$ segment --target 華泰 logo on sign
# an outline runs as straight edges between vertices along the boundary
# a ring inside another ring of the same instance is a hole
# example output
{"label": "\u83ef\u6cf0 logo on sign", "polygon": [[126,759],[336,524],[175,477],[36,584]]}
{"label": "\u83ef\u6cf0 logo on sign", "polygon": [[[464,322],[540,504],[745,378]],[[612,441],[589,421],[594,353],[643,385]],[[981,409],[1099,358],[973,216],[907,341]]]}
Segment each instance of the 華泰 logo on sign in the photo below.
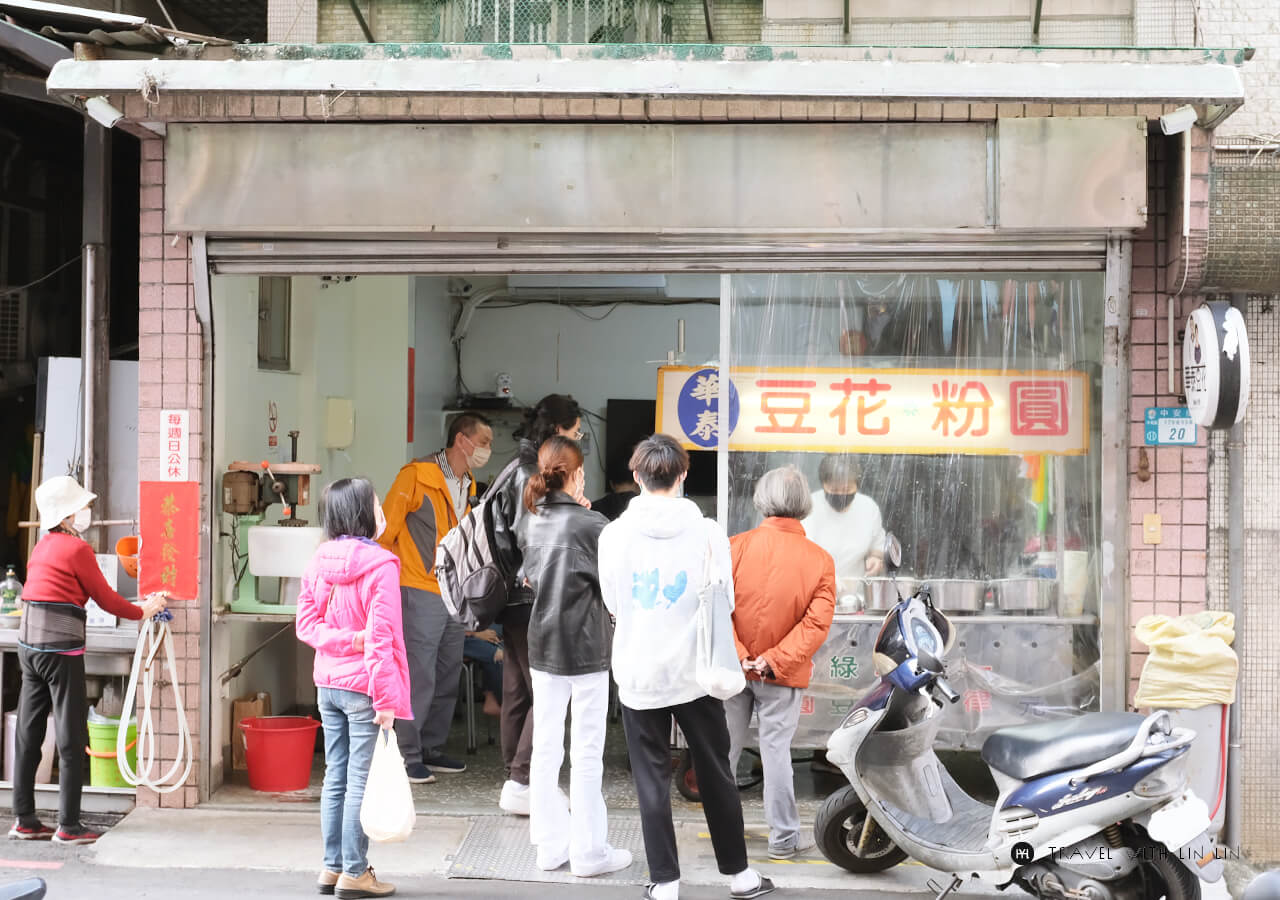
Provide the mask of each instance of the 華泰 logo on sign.
{"label": "\u83ef\u6cf0 logo on sign", "polygon": [[[710,449],[717,448],[719,441],[720,415],[719,403],[720,385],[718,370],[713,368],[705,368],[690,374],[680,391],[677,403],[677,412],[680,425],[688,440],[699,447]],[[740,412],[739,393],[731,381],[729,387],[729,429],[731,434],[738,424]]]}

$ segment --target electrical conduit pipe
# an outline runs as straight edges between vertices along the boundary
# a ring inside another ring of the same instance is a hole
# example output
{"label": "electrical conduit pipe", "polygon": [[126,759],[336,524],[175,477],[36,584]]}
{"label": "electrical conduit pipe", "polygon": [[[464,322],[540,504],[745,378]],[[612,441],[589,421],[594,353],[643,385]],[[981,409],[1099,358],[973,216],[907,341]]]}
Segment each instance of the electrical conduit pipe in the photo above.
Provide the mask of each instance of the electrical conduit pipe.
{"label": "electrical conduit pipe", "polygon": [[[169,611],[163,611],[144,624],[140,631],[123,705],[123,715],[135,707],[135,699],[139,699],[136,730],[137,772],[130,768],[127,757],[128,730],[125,726],[118,729],[116,757],[121,774],[125,781],[134,786],[143,786],[161,794],[171,793],[185,784],[193,766],[193,747],[188,723],[183,704],[170,627],[173,616]],[[158,753],[160,742],[156,727],[158,709],[153,710],[153,693],[156,682],[157,658],[164,649],[169,681],[173,691],[178,723],[178,746],[173,764],[163,776],[153,776],[151,771],[159,766]],[[137,692],[141,680],[142,690]]]}

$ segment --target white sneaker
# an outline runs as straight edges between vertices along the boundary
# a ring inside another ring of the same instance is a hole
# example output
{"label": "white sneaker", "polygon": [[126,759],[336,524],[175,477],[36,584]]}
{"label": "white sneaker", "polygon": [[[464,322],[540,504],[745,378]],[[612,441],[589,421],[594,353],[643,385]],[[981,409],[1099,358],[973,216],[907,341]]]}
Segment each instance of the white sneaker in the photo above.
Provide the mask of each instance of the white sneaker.
{"label": "white sneaker", "polygon": [[502,787],[499,803],[500,808],[507,813],[519,816],[530,816],[530,790],[527,785],[523,785],[511,780],[507,780]]}
{"label": "white sneaker", "polygon": [[631,852],[624,849],[609,848],[605,858],[594,865],[583,867],[571,865],[571,872],[576,877],[593,877],[622,870],[630,866],[633,859]]}

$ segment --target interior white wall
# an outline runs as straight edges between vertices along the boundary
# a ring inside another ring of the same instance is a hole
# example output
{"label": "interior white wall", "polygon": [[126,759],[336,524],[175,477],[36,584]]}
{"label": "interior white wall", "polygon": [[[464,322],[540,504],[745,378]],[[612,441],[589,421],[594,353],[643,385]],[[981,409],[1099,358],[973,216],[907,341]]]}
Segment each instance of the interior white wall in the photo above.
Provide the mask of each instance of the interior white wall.
{"label": "interior white wall", "polygon": [[[521,404],[533,404],[548,393],[570,393],[583,407],[604,416],[608,399],[654,399],[656,391],[658,365],[676,345],[678,319],[686,320],[684,365],[698,365],[717,358],[719,339],[718,304],[713,301],[704,304],[661,306],[622,305],[582,310],[545,303],[500,310],[481,306],[473,318],[463,346],[463,377],[472,392],[494,391],[497,372],[512,374],[514,395]],[[483,481],[493,477],[515,452],[516,444],[511,432],[521,423],[518,411],[491,414],[496,424],[493,460],[480,474]],[[607,492],[603,472],[606,433],[600,420],[592,420],[595,431],[587,467],[589,496],[595,498]],[[668,276],[668,297],[719,297],[719,279],[715,276]],[[436,446],[442,444],[444,416],[436,411]],[[451,360],[445,395],[453,399]],[[587,420],[582,429],[590,433]]]}
{"label": "interior white wall", "polygon": [[[367,475],[382,495],[407,457],[408,337],[411,321],[409,278],[362,276],[351,282],[323,288],[318,277],[292,279],[291,372],[259,370],[256,363],[258,278],[220,276],[213,279],[215,418],[213,445],[215,471],[220,474],[235,460],[287,461],[290,456],[289,429],[300,430],[298,460],[319,463],[323,472],[312,480],[312,505],[299,508],[299,516],[318,525],[317,503],[323,486],[338,477]],[[270,691],[275,714],[314,698],[310,650],[286,634],[255,658],[220,696],[215,688],[211,747],[228,748],[232,699],[260,691]],[[214,627],[212,644],[214,679],[275,631],[281,625],[233,621]],[[326,397],[350,397],[355,409],[355,435],[349,448],[322,448]],[[215,550],[214,571],[221,573],[214,586],[221,589],[215,606],[227,605],[233,582],[225,540]],[[276,404],[278,445],[268,447],[269,404]],[[222,515],[222,533],[229,534],[233,526],[232,516]],[[222,781],[222,760],[215,760],[213,784]],[[281,516],[278,504],[268,509],[268,520]]]}

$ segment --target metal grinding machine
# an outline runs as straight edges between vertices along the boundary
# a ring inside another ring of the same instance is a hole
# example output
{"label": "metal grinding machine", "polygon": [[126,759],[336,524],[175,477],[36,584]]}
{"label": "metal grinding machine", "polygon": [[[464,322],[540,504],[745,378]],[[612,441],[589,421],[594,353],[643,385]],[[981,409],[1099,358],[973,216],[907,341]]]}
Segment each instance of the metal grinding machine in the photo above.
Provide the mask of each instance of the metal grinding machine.
{"label": "metal grinding machine", "polygon": [[[227,588],[230,610],[234,613],[259,614],[294,614],[301,578],[309,561],[322,540],[322,529],[298,517],[298,507],[310,504],[311,476],[321,473],[321,466],[297,461],[298,430],[288,432],[291,442],[291,461],[279,463],[234,461],[222,477],[223,511],[236,517],[230,535],[232,571]],[[284,517],[269,524],[266,510],[275,503],[281,504]],[[275,591],[260,579],[277,579]]]}

